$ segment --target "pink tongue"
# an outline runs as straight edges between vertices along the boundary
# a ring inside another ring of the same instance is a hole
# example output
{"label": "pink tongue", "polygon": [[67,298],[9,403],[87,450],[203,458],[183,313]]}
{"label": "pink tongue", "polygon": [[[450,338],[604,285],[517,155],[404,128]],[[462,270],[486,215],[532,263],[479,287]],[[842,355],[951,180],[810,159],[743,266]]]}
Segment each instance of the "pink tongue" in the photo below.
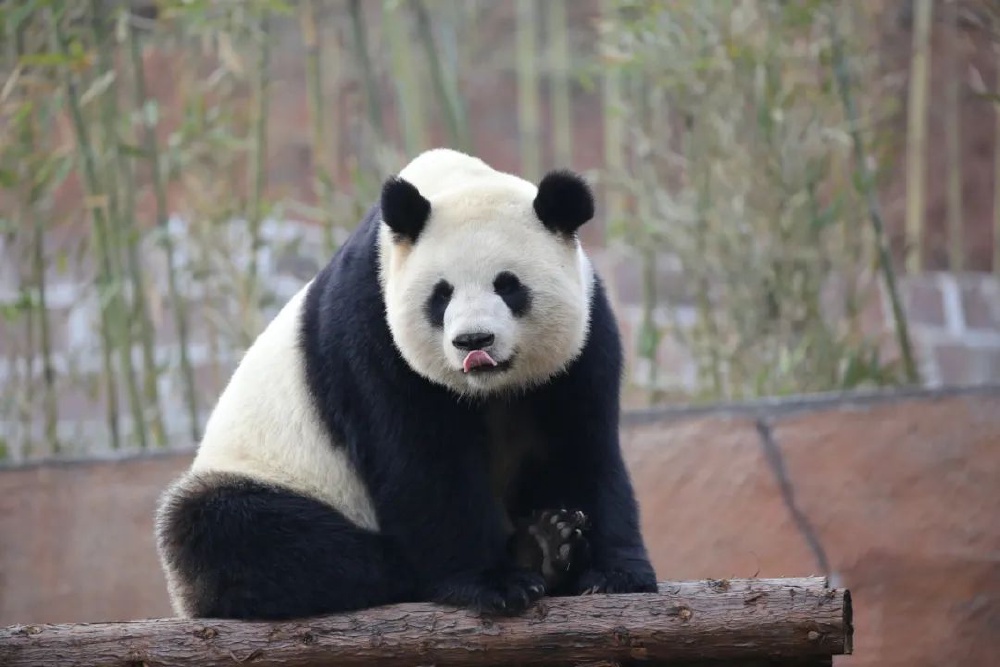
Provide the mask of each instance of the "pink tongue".
{"label": "pink tongue", "polygon": [[482,350],[473,350],[466,356],[463,362],[463,369],[467,374],[471,369],[486,365],[497,366],[497,362],[486,352]]}

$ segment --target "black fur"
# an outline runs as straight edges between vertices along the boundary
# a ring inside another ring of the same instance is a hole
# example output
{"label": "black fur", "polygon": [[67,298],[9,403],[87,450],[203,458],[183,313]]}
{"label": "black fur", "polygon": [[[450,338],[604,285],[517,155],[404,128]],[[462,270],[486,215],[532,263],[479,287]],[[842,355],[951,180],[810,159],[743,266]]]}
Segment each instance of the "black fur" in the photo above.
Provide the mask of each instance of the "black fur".
{"label": "black fur", "polygon": [[435,286],[427,302],[425,307],[428,319],[433,326],[437,328],[443,327],[444,317],[447,307],[450,302],[454,289],[446,280],[440,280]]}
{"label": "black fur", "polygon": [[463,399],[415,374],[398,353],[387,327],[377,273],[377,230],[382,211],[375,207],[311,285],[304,307],[300,341],[306,361],[305,380],[326,427],[348,452],[370,490],[381,527],[379,536],[351,526],[335,511],[312,501],[247,482],[210,490],[174,509],[169,533],[175,559],[199,579],[195,615],[240,618],[278,618],[326,613],[407,600],[437,601],[489,613],[516,614],[547,591],[541,573],[519,566],[511,556],[502,519],[505,508],[512,517],[527,517],[539,509],[565,507],[582,510],[589,519],[587,564],[555,593],[656,591],[656,578],[640,534],[637,505],[619,446],[618,423],[622,353],[617,326],[600,280],[595,283],[589,339],[577,360],[558,378],[514,402],[533,417],[549,448],[523,464],[503,501],[491,490],[484,404]]}
{"label": "black fur", "polygon": [[585,536],[587,525],[586,517],[582,511],[561,509],[537,511],[518,521],[509,543],[512,558],[523,567],[543,572],[545,576],[547,593],[557,595],[569,593],[565,585],[589,566],[589,545]]}
{"label": "black fur", "polygon": [[411,242],[415,242],[424,228],[431,212],[431,206],[429,201],[423,197],[416,187],[407,181],[397,177],[390,177],[383,185],[381,196],[381,207],[383,219],[392,231],[396,242],[403,240]]}
{"label": "black fur", "polygon": [[530,290],[512,273],[508,271],[501,271],[494,280],[494,290],[504,301],[515,317],[522,317],[530,310],[531,298]]}
{"label": "black fur", "polygon": [[566,170],[556,170],[548,173],[541,179],[533,206],[536,214],[545,226],[554,232],[562,235],[573,236],[578,228],[594,217],[595,207],[593,195],[585,180],[576,173]]}
{"label": "black fur", "polygon": [[284,619],[299,618],[416,599],[411,580],[395,575],[408,567],[401,557],[403,549],[391,543],[391,537],[362,530],[323,503],[235,475],[210,474],[192,492],[175,501],[169,512],[171,527],[164,543],[179,570],[197,573],[189,584],[198,617]]}

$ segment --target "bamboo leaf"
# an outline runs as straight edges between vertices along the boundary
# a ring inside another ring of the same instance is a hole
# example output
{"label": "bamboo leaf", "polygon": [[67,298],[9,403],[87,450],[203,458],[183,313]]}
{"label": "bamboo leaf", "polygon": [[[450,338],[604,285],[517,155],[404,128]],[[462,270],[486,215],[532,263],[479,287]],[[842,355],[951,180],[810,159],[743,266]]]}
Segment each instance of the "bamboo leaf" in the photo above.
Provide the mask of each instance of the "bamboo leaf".
{"label": "bamboo leaf", "polygon": [[80,102],[81,106],[85,106],[93,99],[103,94],[116,81],[116,74],[112,69],[94,80],[90,86],[80,95]]}
{"label": "bamboo leaf", "polygon": [[18,182],[17,176],[16,172],[4,168],[0,168],[0,187],[11,189],[15,188]]}

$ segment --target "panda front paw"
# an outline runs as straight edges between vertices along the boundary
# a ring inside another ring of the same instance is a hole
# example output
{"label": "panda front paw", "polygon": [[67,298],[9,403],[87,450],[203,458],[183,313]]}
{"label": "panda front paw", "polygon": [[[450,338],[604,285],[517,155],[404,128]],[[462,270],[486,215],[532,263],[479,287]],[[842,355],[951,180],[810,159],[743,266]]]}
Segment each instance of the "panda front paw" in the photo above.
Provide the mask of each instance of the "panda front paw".
{"label": "panda front paw", "polygon": [[571,571],[578,570],[585,565],[589,550],[589,545],[584,534],[587,528],[587,516],[579,510],[560,509],[536,511],[528,518],[520,521],[512,540],[512,556],[518,566],[541,573],[549,591],[555,590],[564,582]]}
{"label": "panda front paw", "polygon": [[634,593],[652,593],[658,590],[656,577],[651,567],[618,566],[618,567],[589,569],[581,574],[576,584],[576,591],[578,595],[598,594],[602,593],[611,594]]}
{"label": "panda front paw", "polygon": [[521,568],[509,568],[456,579],[441,586],[434,597],[435,602],[469,609],[481,615],[492,615],[513,616],[521,613],[545,594],[545,581],[541,574]]}

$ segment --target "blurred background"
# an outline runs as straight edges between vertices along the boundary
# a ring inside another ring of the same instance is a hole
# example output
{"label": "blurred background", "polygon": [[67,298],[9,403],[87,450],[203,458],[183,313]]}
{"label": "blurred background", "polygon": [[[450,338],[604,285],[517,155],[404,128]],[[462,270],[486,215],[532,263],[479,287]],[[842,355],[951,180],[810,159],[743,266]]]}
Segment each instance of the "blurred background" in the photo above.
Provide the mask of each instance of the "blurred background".
{"label": "blurred background", "polygon": [[155,497],[189,462],[202,426],[241,353],[282,304],[326,262],[377,196],[382,180],[426,147],[447,146],[475,153],[496,167],[536,180],[548,169],[567,166],[587,174],[598,196],[598,215],[582,238],[608,285],[629,356],[622,442],[640,495],[644,526],[660,579],[826,574],[855,594],[857,655],[837,662],[864,665],[994,665],[1000,637],[1000,4],[983,0],[6,0],[0,11],[0,623],[115,620],[171,615],[151,536]]}

